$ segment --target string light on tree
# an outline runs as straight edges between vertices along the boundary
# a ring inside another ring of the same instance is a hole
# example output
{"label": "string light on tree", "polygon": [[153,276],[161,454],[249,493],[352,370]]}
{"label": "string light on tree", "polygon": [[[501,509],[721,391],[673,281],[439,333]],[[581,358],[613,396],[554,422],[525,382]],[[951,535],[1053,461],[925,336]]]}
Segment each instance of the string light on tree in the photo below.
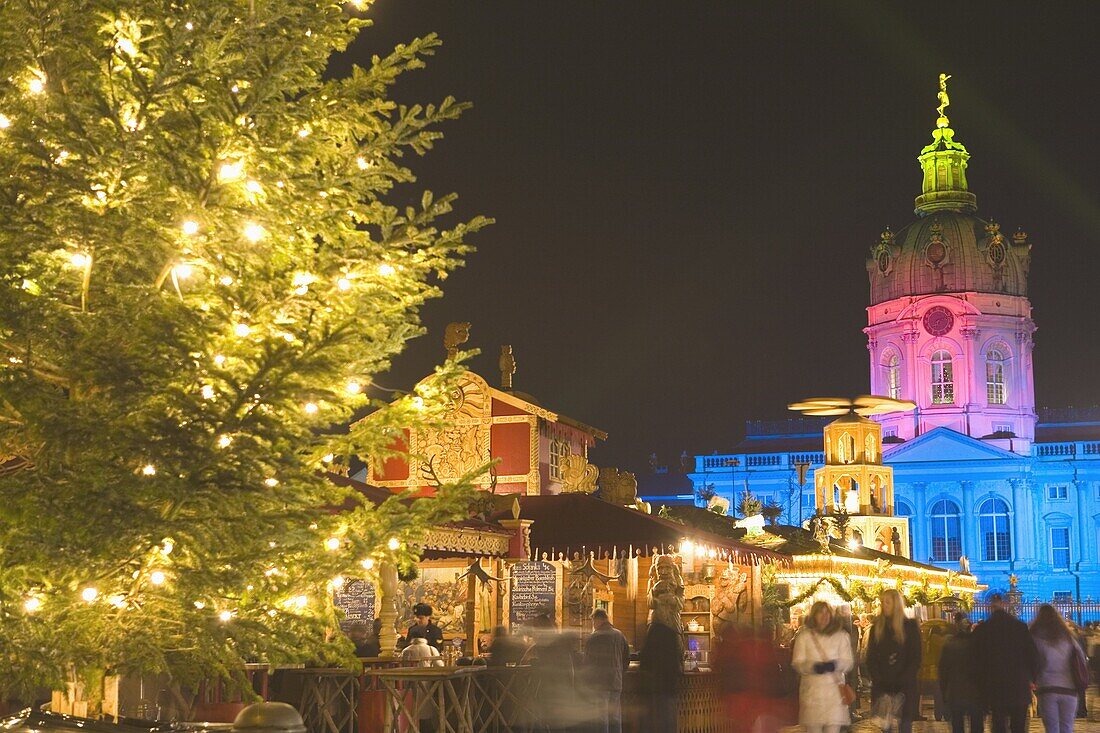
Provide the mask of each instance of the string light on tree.
{"label": "string light on tree", "polygon": [[352,283],[347,277],[342,277],[337,280],[337,286],[340,291],[347,291],[351,289]]}
{"label": "string light on tree", "polygon": [[399,539],[395,537],[391,537],[388,541],[387,546],[391,551],[395,551],[399,549],[401,545]]}
{"label": "string light on tree", "polygon": [[392,265],[388,263],[383,263],[378,266],[378,273],[384,277],[388,277],[393,276],[396,272],[396,268]]}
{"label": "string light on tree", "polygon": [[334,459],[334,453],[327,453],[321,459],[323,463],[328,464],[332,463]]}
{"label": "string light on tree", "polygon": [[166,574],[160,570],[156,570],[151,573],[149,578],[151,583],[155,586],[159,586],[163,585],[166,581]]}
{"label": "string light on tree", "polygon": [[38,596],[29,596],[24,600],[23,607],[25,612],[30,613],[34,613],[41,609],[43,604],[42,599]]}
{"label": "string light on tree", "polygon": [[218,170],[218,178],[221,183],[230,183],[241,179],[244,175],[244,166],[243,161],[238,160],[236,161],[229,161],[222,163]]}
{"label": "string light on tree", "polygon": [[173,266],[173,274],[179,279],[188,279],[193,273],[193,266],[186,263],[181,263]]}
{"label": "string light on tree", "polygon": [[244,227],[243,232],[244,236],[251,242],[255,243],[263,239],[266,234],[266,231],[264,227],[256,223],[249,223]]}
{"label": "string light on tree", "polygon": [[189,236],[193,236],[199,232],[199,223],[193,220],[185,220],[181,227],[184,234]]}
{"label": "string light on tree", "polygon": [[324,546],[326,550],[331,551],[335,551],[339,549],[341,545],[340,539],[336,537],[328,537],[324,542]]}
{"label": "string light on tree", "polygon": [[82,269],[86,268],[91,264],[91,256],[83,252],[75,252],[70,255],[69,262],[74,268]]}
{"label": "string light on tree", "polygon": [[313,415],[317,414],[319,410],[319,406],[314,402],[308,402],[303,406],[303,410],[308,414]]}
{"label": "string light on tree", "polygon": [[270,488],[273,488],[279,485],[279,480],[273,477],[269,477],[264,480],[264,485]]}
{"label": "string light on tree", "polygon": [[12,123],[9,117],[3,114],[0,114],[0,130],[6,130],[10,128]]}
{"label": "string light on tree", "polygon": [[366,558],[360,562],[360,564],[364,570],[371,570],[375,567],[375,562],[373,558]]}
{"label": "string light on tree", "polygon": [[147,464],[142,467],[141,471],[143,475],[148,476],[154,476],[156,473],[156,469],[155,465],[151,464]]}
{"label": "string light on tree", "polygon": [[224,286],[228,287],[233,285],[235,281],[233,277],[228,275],[223,275],[219,277],[219,283]]}
{"label": "string light on tree", "polygon": [[229,622],[233,617],[233,613],[228,610],[222,610],[218,615],[219,620],[224,623]]}
{"label": "string light on tree", "polygon": [[232,444],[233,440],[231,436],[227,435],[221,435],[218,439],[218,446],[221,448],[227,448]]}
{"label": "string light on tree", "polygon": [[363,390],[361,385],[358,381],[350,380],[345,387],[346,392],[351,395],[357,395]]}
{"label": "string light on tree", "polygon": [[81,595],[82,600],[87,603],[92,603],[98,598],[99,594],[98,588],[88,586],[82,590]]}
{"label": "string light on tree", "polygon": [[41,70],[31,70],[27,83],[27,89],[30,94],[37,95],[44,93],[46,86],[46,75]]}
{"label": "string light on tree", "polygon": [[241,338],[245,338],[252,334],[252,329],[250,325],[242,322],[243,323],[237,323],[234,327],[234,333]]}

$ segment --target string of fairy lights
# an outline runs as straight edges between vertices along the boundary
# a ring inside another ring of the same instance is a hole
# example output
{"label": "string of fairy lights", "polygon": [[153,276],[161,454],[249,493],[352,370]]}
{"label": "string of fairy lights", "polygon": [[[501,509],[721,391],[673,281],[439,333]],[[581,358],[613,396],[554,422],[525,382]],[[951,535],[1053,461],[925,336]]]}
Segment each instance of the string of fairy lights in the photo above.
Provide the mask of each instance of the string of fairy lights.
{"label": "string of fairy lights", "polygon": [[[75,592],[84,604],[105,603],[114,609],[123,610],[132,607],[132,595],[144,582],[158,589],[172,584],[169,557],[175,549],[174,541],[166,539],[150,549],[141,568],[133,572],[134,589],[127,593],[114,592],[105,594],[94,584],[84,585]],[[182,299],[182,286],[203,271],[214,271],[214,265],[193,254],[190,244],[203,237],[204,227],[199,218],[187,217],[178,224],[183,244],[182,253],[157,281],[158,289],[169,278]],[[224,155],[216,164],[215,178],[219,185],[239,187],[246,200],[255,203],[262,201],[265,194],[264,183],[249,175],[246,154]],[[141,38],[139,26],[118,21],[113,45],[117,53],[132,59],[138,56]],[[67,252],[67,265],[80,273],[86,292],[95,262],[93,251],[77,248]],[[43,69],[29,68],[21,79],[26,94],[34,98],[47,94],[50,88],[49,80]],[[21,607],[28,616],[42,611],[61,594],[40,589],[25,593]],[[221,623],[230,623],[238,613],[237,608],[195,599],[192,604],[196,610],[210,610]],[[235,312],[230,332],[238,339],[251,339],[258,327],[246,313]],[[137,132],[145,126],[136,107],[122,104],[118,112],[120,125],[128,132]],[[293,274],[290,287],[297,296],[305,295],[322,280],[314,273],[302,271]],[[268,229],[260,222],[247,220],[241,224],[239,234],[250,243],[257,244],[270,237]],[[342,270],[330,282],[341,293],[351,292],[362,275]],[[310,596],[299,594],[287,597],[281,605],[288,610],[304,610],[310,606]],[[98,188],[82,200],[87,207],[105,206],[108,200],[108,191]],[[405,267],[381,261],[375,268],[375,274],[382,279],[392,278]],[[352,377],[345,382],[343,390],[349,398],[362,396],[365,387],[360,379]],[[324,551],[336,552],[344,547],[345,540],[334,534],[321,542]],[[219,398],[217,386],[209,382],[199,385],[202,400],[213,401]],[[236,437],[227,431],[215,436],[217,449],[231,449]],[[299,405],[305,416],[317,416],[323,407],[318,401],[310,400]],[[158,474],[157,464],[148,461],[135,470],[143,477],[154,479]],[[0,135],[19,125],[19,119],[0,113]],[[354,158],[354,165],[360,172],[375,168],[372,161],[361,155]],[[61,166],[73,156],[69,151],[61,149],[52,154],[54,163]],[[237,279],[229,273],[216,276],[217,284],[227,288],[236,284]],[[302,141],[315,131],[307,122],[293,133]],[[375,570],[375,557],[366,557],[358,563],[368,574]],[[400,539],[391,536],[385,544],[389,551],[396,552],[404,546]],[[212,356],[213,365],[224,368],[229,358],[223,352]],[[341,574],[328,582],[329,590],[339,589],[346,581]],[[262,479],[267,488],[276,488],[281,482],[274,475]],[[413,396],[410,403],[414,409],[424,409],[424,397]],[[320,458],[323,465],[332,465],[335,455],[328,453]],[[36,283],[24,280],[23,289],[38,293]],[[285,573],[273,567],[264,572],[268,578]],[[280,336],[292,343],[296,336],[285,332]],[[241,82],[232,86],[234,95],[247,83]],[[349,0],[354,8],[362,8],[361,0]],[[275,181],[276,188],[286,189],[285,181]],[[271,607],[265,613],[274,617],[279,612]],[[183,26],[189,31],[194,29],[193,23],[187,21]],[[23,363],[16,357],[10,357],[11,364]]]}

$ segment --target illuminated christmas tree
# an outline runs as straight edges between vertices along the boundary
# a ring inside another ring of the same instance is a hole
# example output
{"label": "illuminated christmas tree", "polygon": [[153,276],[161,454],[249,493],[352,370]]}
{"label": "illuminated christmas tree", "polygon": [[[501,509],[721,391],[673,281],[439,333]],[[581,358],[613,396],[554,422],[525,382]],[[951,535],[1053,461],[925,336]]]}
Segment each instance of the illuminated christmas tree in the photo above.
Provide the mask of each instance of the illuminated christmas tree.
{"label": "illuminated christmas tree", "polygon": [[302,0],[14,0],[0,5],[0,451],[0,688],[19,691],[86,677],[91,691],[103,672],[169,670],[180,683],[234,672],[243,660],[348,662],[350,646],[327,633],[335,623],[330,592],[346,573],[370,573],[382,562],[408,562],[410,545],[425,526],[454,516],[466,498],[462,487],[443,488],[434,501],[372,507],[324,477],[333,456],[379,454],[393,442],[389,426],[436,419],[440,402],[434,394],[409,395],[379,420],[361,422],[349,435],[331,431],[367,405],[371,380],[419,329],[418,309],[467,251],[466,237],[487,220],[444,225],[453,199],[414,194],[415,206],[404,206],[413,177],[401,156],[431,149],[438,123],[457,117],[463,104],[400,107],[386,98],[389,87],[439,45],[434,36],[414,41],[339,80],[322,78],[331,54],[344,50],[364,26],[363,7]]}

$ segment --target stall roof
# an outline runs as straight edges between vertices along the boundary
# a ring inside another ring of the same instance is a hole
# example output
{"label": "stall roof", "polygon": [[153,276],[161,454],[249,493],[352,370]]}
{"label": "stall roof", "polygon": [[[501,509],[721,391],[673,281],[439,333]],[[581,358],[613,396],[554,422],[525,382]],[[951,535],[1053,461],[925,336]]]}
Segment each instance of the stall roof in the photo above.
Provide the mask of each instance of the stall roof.
{"label": "stall roof", "polygon": [[605,554],[625,555],[631,552],[649,553],[676,551],[684,539],[712,548],[721,555],[742,561],[772,560],[785,563],[789,558],[770,549],[750,546],[732,539],[630,508],[610,503],[582,492],[556,495],[517,497],[521,519],[532,520],[530,544],[535,557],[594,553],[601,558]]}

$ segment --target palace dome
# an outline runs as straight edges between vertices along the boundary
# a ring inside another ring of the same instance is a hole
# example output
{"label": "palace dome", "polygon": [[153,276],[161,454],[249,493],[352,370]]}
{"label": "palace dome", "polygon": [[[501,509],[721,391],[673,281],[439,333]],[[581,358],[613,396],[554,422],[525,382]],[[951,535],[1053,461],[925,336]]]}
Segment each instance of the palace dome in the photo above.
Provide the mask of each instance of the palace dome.
{"label": "palace dome", "polygon": [[999,224],[976,217],[976,197],[967,189],[966,170],[970,156],[962,143],[956,142],[946,117],[940,116],[932,140],[917,156],[922,168],[922,193],[916,198],[915,212],[919,218],[895,234],[888,229],[882,233],[879,243],[872,247],[867,263],[872,305],[900,297],[950,293],[976,292],[1026,296],[1030,246],[1022,229],[1009,238],[1001,233]]}

